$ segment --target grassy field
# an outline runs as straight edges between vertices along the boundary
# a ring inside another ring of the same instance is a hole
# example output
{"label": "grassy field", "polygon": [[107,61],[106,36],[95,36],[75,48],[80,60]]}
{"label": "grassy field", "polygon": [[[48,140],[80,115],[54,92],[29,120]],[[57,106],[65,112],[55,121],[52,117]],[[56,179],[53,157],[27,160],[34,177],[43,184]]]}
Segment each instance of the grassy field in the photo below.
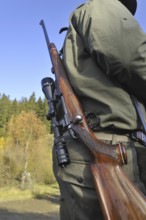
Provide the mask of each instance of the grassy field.
{"label": "grassy field", "polygon": [[9,187],[0,188],[0,202],[5,201],[9,201],[22,200],[31,198],[35,198],[39,196],[54,196],[59,195],[59,191],[57,183],[50,185],[34,185],[32,190],[26,189],[27,190],[22,190],[18,188],[14,187],[8,188]]}

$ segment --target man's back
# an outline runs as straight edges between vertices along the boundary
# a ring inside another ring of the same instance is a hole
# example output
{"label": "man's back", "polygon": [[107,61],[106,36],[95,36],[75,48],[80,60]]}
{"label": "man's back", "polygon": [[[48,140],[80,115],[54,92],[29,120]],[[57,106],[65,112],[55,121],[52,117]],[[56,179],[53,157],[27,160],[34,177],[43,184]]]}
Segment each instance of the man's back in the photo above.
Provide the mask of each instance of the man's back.
{"label": "man's back", "polygon": [[[145,81],[142,85],[141,90],[144,90],[143,85],[146,81],[144,76],[141,77],[141,74],[132,72],[133,63],[137,64],[140,61],[135,60],[136,53],[135,49],[139,47],[140,41],[136,40],[139,36],[140,40],[146,39],[144,34],[140,29],[137,23],[129,11],[117,1],[113,0],[111,1],[101,0],[103,1],[93,0],[78,8],[71,16],[69,29],[64,46],[64,62],[72,85],[76,93],[79,97],[84,107],[85,111],[90,112],[96,112],[100,119],[100,127],[104,128],[109,127],[113,129],[117,128],[127,130],[133,130],[139,128],[136,112],[131,99],[125,88],[132,90],[132,84],[137,84],[134,93],[139,95],[137,90],[140,86],[135,81],[135,76],[136,74],[142,78],[143,77]],[[143,115],[145,115],[144,107],[142,106]],[[143,93],[141,98],[145,98]],[[141,39],[139,35],[139,34],[141,34]]]}

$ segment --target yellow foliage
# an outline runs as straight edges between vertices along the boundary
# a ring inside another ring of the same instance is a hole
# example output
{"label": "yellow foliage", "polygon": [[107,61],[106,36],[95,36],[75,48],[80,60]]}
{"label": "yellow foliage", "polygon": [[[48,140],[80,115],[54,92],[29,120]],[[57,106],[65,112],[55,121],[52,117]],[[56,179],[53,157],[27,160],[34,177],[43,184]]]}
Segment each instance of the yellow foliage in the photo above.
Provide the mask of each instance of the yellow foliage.
{"label": "yellow foliage", "polygon": [[10,185],[17,184],[21,184],[22,178],[21,178],[24,171],[28,171],[31,175],[32,182],[43,183],[51,183],[55,182],[55,180],[52,168],[52,147],[54,138],[53,135],[48,133],[45,123],[40,120],[34,112],[21,112],[20,114],[12,117],[8,124],[6,129],[7,133],[6,134],[6,138],[0,138],[0,163],[1,167],[0,178],[0,186]]}
{"label": "yellow foliage", "polygon": [[0,149],[3,149],[4,146],[6,141],[5,140],[2,136],[0,139]]}
{"label": "yellow foliage", "polygon": [[12,118],[7,127],[8,132],[9,136],[12,136],[15,142],[26,144],[26,141],[30,140],[35,140],[39,138],[44,136],[46,132],[46,128],[43,122],[38,118],[34,112],[20,112],[22,113]]}

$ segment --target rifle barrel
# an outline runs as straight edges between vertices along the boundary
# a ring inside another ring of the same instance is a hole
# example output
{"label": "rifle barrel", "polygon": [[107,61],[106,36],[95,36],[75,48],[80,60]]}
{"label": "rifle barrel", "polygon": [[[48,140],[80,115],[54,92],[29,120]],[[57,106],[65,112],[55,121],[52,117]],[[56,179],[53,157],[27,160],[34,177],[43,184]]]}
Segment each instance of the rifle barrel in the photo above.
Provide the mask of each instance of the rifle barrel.
{"label": "rifle barrel", "polygon": [[47,32],[45,25],[44,20],[41,20],[40,23],[41,27],[42,26],[45,37],[47,45],[51,44],[50,43],[50,42]]}

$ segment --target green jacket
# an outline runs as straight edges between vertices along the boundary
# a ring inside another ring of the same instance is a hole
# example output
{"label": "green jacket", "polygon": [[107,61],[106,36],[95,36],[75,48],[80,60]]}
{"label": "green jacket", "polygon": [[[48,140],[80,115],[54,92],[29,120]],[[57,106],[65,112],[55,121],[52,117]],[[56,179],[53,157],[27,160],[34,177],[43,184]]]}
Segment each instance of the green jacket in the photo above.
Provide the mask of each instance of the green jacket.
{"label": "green jacket", "polygon": [[137,114],[130,97],[129,92],[133,93],[141,101],[140,105],[144,115],[146,115],[144,107],[142,103],[146,103],[146,35],[141,29],[131,13],[117,0],[90,0],[85,4],[76,9],[71,15],[69,29],[67,33],[63,48],[64,56],[64,63],[68,73],[70,81],[86,112],[95,112],[99,115],[100,121],[100,126],[103,128],[112,128],[133,130],[139,128]]}

